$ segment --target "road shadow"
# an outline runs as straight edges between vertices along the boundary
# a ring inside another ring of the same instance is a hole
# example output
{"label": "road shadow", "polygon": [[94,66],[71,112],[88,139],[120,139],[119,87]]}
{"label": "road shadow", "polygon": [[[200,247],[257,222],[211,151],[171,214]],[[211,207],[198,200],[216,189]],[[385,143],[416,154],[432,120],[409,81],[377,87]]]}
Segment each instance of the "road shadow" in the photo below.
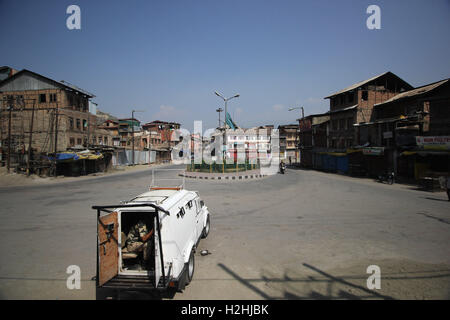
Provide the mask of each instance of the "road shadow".
{"label": "road shadow", "polygon": [[421,197],[424,199],[439,201],[445,202],[449,202],[449,200],[447,199],[443,199],[428,197]]}
{"label": "road shadow", "polygon": [[446,224],[450,224],[450,221],[447,220],[442,218],[436,217],[432,215],[428,214],[425,212],[418,212],[415,214],[422,215],[428,218],[433,219]]}
{"label": "road shadow", "polygon": [[[259,295],[264,299],[271,300],[287,299],[292,300],[301,300],[306,299],[321,300],[344,299],[358,300],[363,299],[376,299],[393,300],[392,297],[380,294],[361,286],[349,282],[342,277],[334,276],[306,263],[302,265],[314,271],[323,277],[319,278],[310,276],[303,278],[290,278],[285,274],[283,278],[278,278],[274,277],[270,278],[263,276],[259,279],[247,279],[243,278],[223,264],[219,262],[218,266],[243,285]],[[258,282],[269,283],[276,283],[281,284],[281,296],[271,296],[253,284]],[[301,283],[309,287],[313,284],[321,284],[327,286],[326,294],[320,292],[316,290],[312,289],[307,293],[302,293],[293,286],[294,283]],[[358,294],[353,293],[339,289],[336,295],[332,293],[337,284],[345,285],[354,289]]]}
{"label": "road shadow", "polygon": [[[368,275],[337,276],[324,271],[316,267],[306,263],[301,264],[317,275],[294,277],[287,276],[286,270],[282,277],[266,273],[259,278],[244,278],[220,262],[218,266],[241,284],[251,290],[262,298],[269,300],[277,300],[281,299],[298,300],[308,299],[319,300],[359,300],[370,299],[393,300],[395,299],[391,296],[369,289],[362,285],[355,284],[354,282],[366,283]],[[432,272],[446,272],[443,274],[438,274],[422,276],[415,274],[420,272],[403,272],[401,276],[397,275],[384,275],[382,279],[389,280],[404,280],[442,278],[446,278],[450,277],[450,270],[435,270]],[[268,294],[275,291],[280,293],[278,295]],[[265,287],[272,290],[265,290],[260,288]]]}

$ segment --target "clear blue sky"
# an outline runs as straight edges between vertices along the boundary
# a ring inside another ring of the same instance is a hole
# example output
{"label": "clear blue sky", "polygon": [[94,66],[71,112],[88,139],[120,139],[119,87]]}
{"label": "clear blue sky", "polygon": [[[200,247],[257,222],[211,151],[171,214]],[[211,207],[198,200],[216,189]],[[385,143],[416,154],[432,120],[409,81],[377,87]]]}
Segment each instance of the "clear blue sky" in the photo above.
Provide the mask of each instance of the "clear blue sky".
{"label": "clear blue sky", "polygon": [[[203,120],[204,128],[218,125],[215,109],[224,103],[212,93],[216,90],[228,96],[240,93],[242,97],[229,101],[230,112],[239,126],[246,127],[262,124],[284,124],[294,122],[300,113],[287,111],[289,106],[303,105],[307,114],[328,111],[328,101],[324,97],[354,83],[387,71],[392,71],[412,85],[417,86],[450,77],[450,0],[418,1],[367,1],[363,0],[319,1],[232,0],[134,1],[14,1],[0,0],[0,65],[7,65],[19,69],[25,68],[58,80],[66,80],[95,94],[100,109],[120,117],[129,117],[133,108],[146,111],[137,115],[143,122],[157,119],[181,122],[185,128],[192,130],[194,120]],[[66,9],[72,3],[81,7],[81,30],[67,30],[66,25]],[[381,30],[367,30],[366,25],[366,9],[372,3],[381,7]]]}

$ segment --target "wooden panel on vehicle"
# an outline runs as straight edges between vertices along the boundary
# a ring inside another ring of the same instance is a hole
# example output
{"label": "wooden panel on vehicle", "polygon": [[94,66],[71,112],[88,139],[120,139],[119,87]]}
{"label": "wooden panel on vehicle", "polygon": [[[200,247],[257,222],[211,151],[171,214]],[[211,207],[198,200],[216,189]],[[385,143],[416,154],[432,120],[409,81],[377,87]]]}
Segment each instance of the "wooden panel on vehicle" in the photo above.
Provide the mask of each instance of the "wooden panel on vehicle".
{"label": "wooden panel on vehicle", "polygon": [[118,239],[118,231],[119,227],[118,222],[118,212],[112,212],[110,214],[100,217],[98,223],[98,244],[99,266],[99,285],[102,285],[118,274],[118,266],[119,254],[118,250],[119,246]]}

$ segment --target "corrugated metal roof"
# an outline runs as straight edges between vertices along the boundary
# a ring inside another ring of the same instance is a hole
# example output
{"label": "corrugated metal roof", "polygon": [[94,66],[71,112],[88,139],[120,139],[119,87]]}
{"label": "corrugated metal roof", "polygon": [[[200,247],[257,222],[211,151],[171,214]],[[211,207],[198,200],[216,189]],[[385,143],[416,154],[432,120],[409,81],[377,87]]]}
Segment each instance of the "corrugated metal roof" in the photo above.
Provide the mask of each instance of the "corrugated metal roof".
{"label": "corrugated metal roof", "polygon": [[383,105],[389,103],[403,99],[408,98],[427,93],[444,84],[449,81],[449,79],[445,79],[437,82],[420,87],[401,93],[385,101],[374,105],[375,106]]}
{"label": "corrugated metal roof", "polygon": [[334,96],[348,91],[353,90],[361,86],[378,78],[388,74],[389,73],[390,73],[389,71],[384,73],[373,77],[368,79],[354,84],[333,94],[326,97],[324,98],[326,99]]}
{"label": "corrugated metal roof", "polygon": [[28,73],[37,77],[44,79],[48,82],[53,83],[59,85],[58,87],[63,86],[69,89],[76,91],[89,97],[94,97],[96,96],[92,94],[65,81],[58,81],[47,77],[42,75],[26,69],[22,69],[22,70],[7,78],[2,81],[1,84],[3,85],[10,82],[25,73]]}
{"label": "corrugated metal roof", "polygon": [[327,99],[340,94],[356,89],[368,83],[377,79],[378,78],[385,76],[389,74],[403,82],[406,86],[406,88],[404,89],[413,88],[411,85],[396,75],[389,71],[387,72],[386,72],[368,79],[354,84],[333,94],[326,97],[323,99]]}
{"label": "corrugated metal roof", "polygon": [[335,113],[342,112],[350,110],[352,110],[358,107],[358,104],[356,104],[356,105],[340,109],[334,110],[329,112],[330,114]]}

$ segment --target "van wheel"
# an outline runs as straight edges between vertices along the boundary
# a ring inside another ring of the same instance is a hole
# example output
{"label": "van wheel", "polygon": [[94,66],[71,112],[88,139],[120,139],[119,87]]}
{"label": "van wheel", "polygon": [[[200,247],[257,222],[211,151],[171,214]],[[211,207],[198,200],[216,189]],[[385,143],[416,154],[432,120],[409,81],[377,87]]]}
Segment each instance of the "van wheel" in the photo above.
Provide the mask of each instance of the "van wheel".
{"label": "van wheel", "polygon": [[189,260],[187,264],[187,270],[186,285],[188,285],[192,280],[194,273],[195,269],[195,265],[194,250],[192,250],[190,255]]}
{"label": "van wheel", "polygon": [[206,224],[203,230],[202,234],[202,238],[206,238],[208,236],[210,229],[210,218],[208,214]]}

